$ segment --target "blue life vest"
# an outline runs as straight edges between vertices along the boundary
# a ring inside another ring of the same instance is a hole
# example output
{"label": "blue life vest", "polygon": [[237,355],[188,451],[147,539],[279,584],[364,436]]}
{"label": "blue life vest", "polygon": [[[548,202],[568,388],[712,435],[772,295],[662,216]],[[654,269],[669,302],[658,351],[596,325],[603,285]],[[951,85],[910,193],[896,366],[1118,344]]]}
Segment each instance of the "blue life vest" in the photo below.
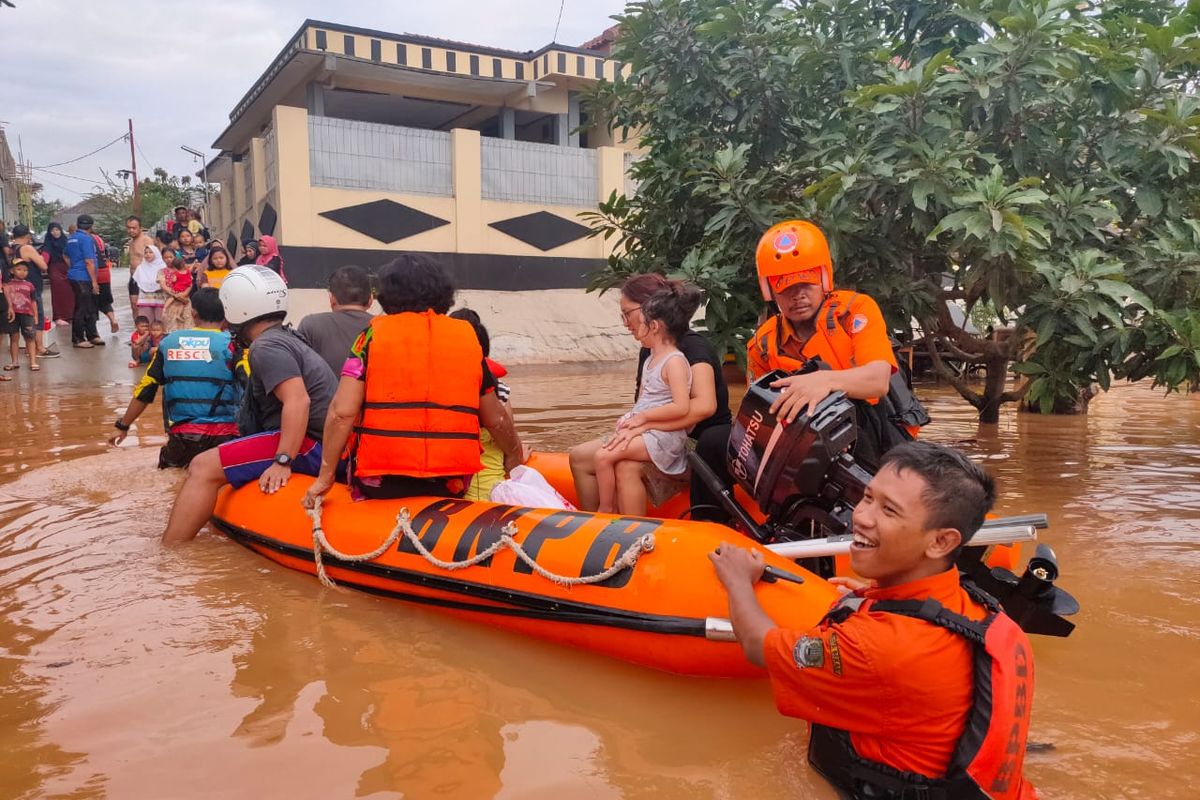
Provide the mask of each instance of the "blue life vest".
{"label": "blue life vest", "polygon": [[165,424],[169,428],[185,423],[235,423],[244,387],[235,377],[230,334],[219,330],[187,329],[167,334],[158,345],[158,355],[163,361],[163,407]]}

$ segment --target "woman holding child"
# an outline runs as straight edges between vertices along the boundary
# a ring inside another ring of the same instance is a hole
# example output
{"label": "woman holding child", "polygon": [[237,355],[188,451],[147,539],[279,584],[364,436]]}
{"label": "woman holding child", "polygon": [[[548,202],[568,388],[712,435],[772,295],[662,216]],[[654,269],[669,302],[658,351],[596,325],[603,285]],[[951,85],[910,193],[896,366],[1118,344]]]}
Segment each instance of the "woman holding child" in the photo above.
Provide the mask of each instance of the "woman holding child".
{"label": "woman holding child", "polygon": [[[721,475],[731,422],[727,390],[716,351],[704,336],[688,328],[688,322],[699,307],[701,297],[697,288],[652,272],[629,278],[621,287],[620,312],[625,327],[641,344],[635,410],[620,419],[612,436],[587,442],[571,449],[570,461],[581,509],[645,515],[649,501],[662,502],[677,490],[687,471],[682,441],[687,437],[697,441],[697,450]],[[692,504],[716,506],[706,486],[692,478]],[[690,386],[686,388],[686,405],[676,397],[680,385],[679,368],[684,359],[690,367]],[[698,508],[695,519],[720,519]],[[615,492],[610,489],[610,478],[615,484]]]}

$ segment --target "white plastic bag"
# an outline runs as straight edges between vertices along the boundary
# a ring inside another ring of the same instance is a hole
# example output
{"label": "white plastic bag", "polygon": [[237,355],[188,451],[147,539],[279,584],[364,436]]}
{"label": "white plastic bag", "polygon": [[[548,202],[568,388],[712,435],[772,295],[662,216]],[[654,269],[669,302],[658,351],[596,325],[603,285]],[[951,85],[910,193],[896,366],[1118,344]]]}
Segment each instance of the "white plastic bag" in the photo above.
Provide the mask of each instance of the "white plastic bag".
{"label": "white plastic bag", "polygon": [[568,510],[578,510],[560,494],[545,478],[539,471],[527,466],[518,466],[511,471],[510,478],[502,481],[493,487],[490,497],[492,502],[511,505]]}

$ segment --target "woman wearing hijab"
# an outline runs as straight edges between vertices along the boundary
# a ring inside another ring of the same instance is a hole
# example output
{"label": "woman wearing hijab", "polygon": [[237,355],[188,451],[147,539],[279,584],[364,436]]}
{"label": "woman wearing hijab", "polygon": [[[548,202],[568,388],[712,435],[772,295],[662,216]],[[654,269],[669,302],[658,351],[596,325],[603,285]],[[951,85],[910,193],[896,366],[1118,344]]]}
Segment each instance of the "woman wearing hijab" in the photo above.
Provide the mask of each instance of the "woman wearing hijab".
{"label": "woman wearing hijab", "polygon": [[67,276],[69,267],[65,253],[67,238],[59,222],[49,222],[41,254],[48,267],[51,292],[52,316],[58,326],[70,327],[74,312],[74,294]]}
{"label": "woman wearing hijab", "polygon": [[250,239],[242,242],[243,250],[243,256],[238,262],[237,266],[252,265],[256,264],[259,254],[258,243],[254,240]]}
{"label": "woman wearing hijab", "polygon": [[141,263],[134,272],[133,278],[139,289],[136,313],[147,317],[151,323],[162,321],[163,311],[167,297],[159,281],[159,275],[167,267],[158,248],[151,246],[147,246]]}
{"label": "woman wearing hijab", "polygon": [[287,279],[283,267],[283,260],[279,252],[275,237],[265,234],[259,238],[259,254],[256,264],[266,267],[277,273],[287,284]]}

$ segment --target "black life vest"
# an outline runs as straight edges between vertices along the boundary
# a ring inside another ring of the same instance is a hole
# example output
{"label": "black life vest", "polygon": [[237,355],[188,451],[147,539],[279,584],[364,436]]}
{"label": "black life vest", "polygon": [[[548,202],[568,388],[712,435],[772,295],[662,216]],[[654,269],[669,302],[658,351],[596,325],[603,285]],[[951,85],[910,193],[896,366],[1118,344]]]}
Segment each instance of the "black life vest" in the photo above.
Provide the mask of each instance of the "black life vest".
{"label": "black life vest", "polygon": [[954,750],[945,777],[935,779],[865,759],[856,752],[847,731],[812,723],[808,756],[813,767],[847,798],[894,800],[1029,800],[1037,794],[1022,775],[1034,682],[1031,644],[1019,626],[1001,611],[996,600],[969,583],[962,586],[973,599],[990,609],[986,618],[978,622],[950,611],[933,599],[865,601],[857,597],[846,597],[824,619],[837,624],[858,611],[881,611],[916,618],[948,630],[972,643],[974,654],[973,700],[964,730]]}

